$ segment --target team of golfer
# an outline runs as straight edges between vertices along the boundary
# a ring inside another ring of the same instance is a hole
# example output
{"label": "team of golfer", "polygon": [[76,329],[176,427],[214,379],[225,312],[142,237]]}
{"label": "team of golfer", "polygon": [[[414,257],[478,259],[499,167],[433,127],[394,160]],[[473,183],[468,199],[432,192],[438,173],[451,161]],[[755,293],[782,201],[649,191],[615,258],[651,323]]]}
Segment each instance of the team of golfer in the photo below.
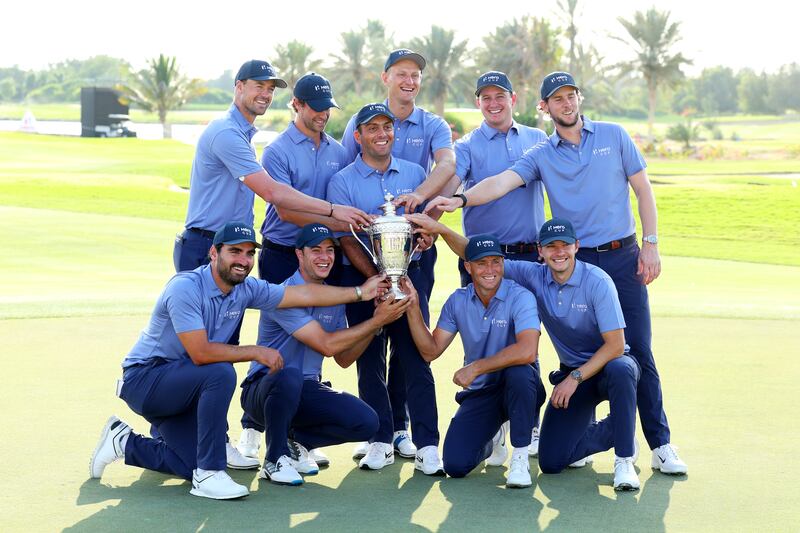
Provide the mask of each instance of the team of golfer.
{"label": "team of golfer", "polygon": [[[354,455],[362,469],[377,470],[407,456],[423,474],[463,477],[482,464],[503,466],[508,458],[506,434],[513,448],[506,477],[509,488],[531,486],[529,456],[537,456],[544,474],[586,465],[597,452],[615,448],[614,489],[637,490],[635,416],[638,409],[653,468],[672,475],[688,472],[672,445],[653,356],[647,285],[660,274],[656,207],[642,156],[626,132],[616,124],[592,121],[579,114],[583,96],[569,72],[554,72],[542,80],[540,109],[552,119],[556,131],[550,136],[512,120],[516,96],[506,74],[491,70],[478,78],[475,95],[485,121],[453,145],[445,120],[415,105],[426,61],[420,54],[401,48],[390,53],[381,76],[389,94],[384,102],[367,104],[349,121],[341,144],[324,132],[334,100],[329,80],[312,72],[300,78],[293,89],[294,120],[264,151],[260,164],[252,143],[254,119],[267,111],[275,89],[288,87],[266,61],[246,61],[236,75],[234,101],[224,117],[211,122],[199,140],[192,168],[186,228],[175,240],[175,274],[159,297],[149,323],[124,361],[116,394],[151,424],[150,435],[138,434],[115,416],[108,419],[89,465],[95,479],[114,460],[192,480],[191,494],[216,499],[243,498],[249,490],[229,477],[225,469],[259,469],[259,478],[295,486],[330,462],[322,448],[347,442],[357,443]],[[388,284],[349,228],[369,224],[388,194],[416,229],[419,247],[401,284],[405,299],[387,295]],[[453,377],[459,405],[447,431],[440,456],[435,386],[431,366],[459,333],[465,362]],[[437,235],[459,256],[462,285],[446,300],[435,328],[428,326]],[[243,430],[237,448],[228,441],[227,413],[238,379],[231,363],[251,361],[241,392]],[[540,424],[540,409],[546,399],[538,359],[541,323],[547,328],[561,365],[548,376],[554,388]],[[342,368],[357,363],[358,397],[334,389],[323,378],[323,360],[330,356]],[[239,345],[242,316],[247,308],[261,310],[257,345]],[[268,203],[260,245],[253,227],[253,204],[256,193]],[[463,208],[464,237],[436,220],[443,212]],[[639,246],[628,188],[637,195],[643,238]],[[608,399],[611,414],[596,422],[595,406]],[[544,220],[543,192],[546,188],[554,219]],[[258,460],[261,441],[267,442],[264,463]],[[248,276],[257,260],[260,279]]]}

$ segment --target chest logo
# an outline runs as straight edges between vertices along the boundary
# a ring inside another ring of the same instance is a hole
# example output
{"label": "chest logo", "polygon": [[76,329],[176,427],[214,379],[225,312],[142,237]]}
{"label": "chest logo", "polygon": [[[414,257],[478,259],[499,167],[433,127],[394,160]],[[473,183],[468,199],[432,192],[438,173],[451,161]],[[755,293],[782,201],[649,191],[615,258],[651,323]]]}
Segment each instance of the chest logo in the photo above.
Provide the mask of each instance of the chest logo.
{"label": "chest logo", "polygon": [[611,155],[611,148],[609,145],[608,147],[594,148],[592,152],[594,156],[607,156]]}
{"label": "chest logo", "polygon": [[587,312],[588,310],[588,306],[587,304],[579,303],[571,303],[571,308],[578,311],[579,312]]}

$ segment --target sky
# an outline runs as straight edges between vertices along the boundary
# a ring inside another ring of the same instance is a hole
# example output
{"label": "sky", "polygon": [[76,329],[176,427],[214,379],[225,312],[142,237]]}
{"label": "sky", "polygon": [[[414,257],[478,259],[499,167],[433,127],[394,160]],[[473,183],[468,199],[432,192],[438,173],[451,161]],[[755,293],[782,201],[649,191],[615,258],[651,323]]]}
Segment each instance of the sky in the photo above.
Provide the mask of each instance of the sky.
{"label": "sky", "polygon": [[[250,58],[271,59],[275,45],[297,38],[315,47],[315,58],[325,58],[340,48],[339,33],[362,27],[369,18],[382,20],[398,41],[428,33],[432,24],[455,30],[458,39],[469,39],[471,47],[480,45],[483,37],[504,23],[525,15],[543,16],[557,24],[556,0],[547,2],[508,0],[502,3],[475,1],[475,8],[465,9],[466,1],[406,0],[402,2],[374,4],[350,0],[297,2],[271,1],[204,4],[182,0],[139,0],[129,3],[94,0],[42,0],[38,2],[6,2],[0,10],[4,21],[0,30],[0,67],[18,66],[25,69],[41,69],[64,59],[83,59],[100,54],[124,58],[135,67],[144,67],[145,60],[161,53],[177,56],[179,65],[189,76],[210,79],[218,77],[226,69],[236,70],[241,63]],[[625,34],[616,17],[630,18],[635,11],[654,7],[670,11],[672,19],[681,23],[682,40],[677,48],[695,62],[684,71],[695,76],[705,67],[723,65],[737,70],[747,67],[774,73],[782,64],[800,61],[796,23],[792,17],[794,1],[763,0],[739,9],[730,0],[664,0],[651,4],[633,0],[580,0],[579,39],[593,43],[610,63],[630,57],[627,47],[609,36]]]}

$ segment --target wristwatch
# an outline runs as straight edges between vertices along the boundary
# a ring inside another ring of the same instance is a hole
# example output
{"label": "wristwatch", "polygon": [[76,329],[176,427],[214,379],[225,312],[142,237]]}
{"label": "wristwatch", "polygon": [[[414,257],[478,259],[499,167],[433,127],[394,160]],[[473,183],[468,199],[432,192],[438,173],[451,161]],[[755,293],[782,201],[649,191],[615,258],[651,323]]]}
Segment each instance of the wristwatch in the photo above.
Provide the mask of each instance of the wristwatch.
{"label": "wristwatch", "polygon": [[646,242],[654,245],[658,244],[658,236],[654,234],[650,234],[652,235],[647,235],[642,238],[643,242]]}
{"label": "wristwatch", "polygon": [[462,201],[462,208],[466,207],[467,201],[467,196],[466,198],[465,194],[454,194],[453,197],[456,198],[456,197],[461,199]]}
{"label": "wristwatch", "polygon": [[576,380],[579,384],[583,381],[582,373],[577,369],[574,370],[570,372],[570,377],[571,377]]}

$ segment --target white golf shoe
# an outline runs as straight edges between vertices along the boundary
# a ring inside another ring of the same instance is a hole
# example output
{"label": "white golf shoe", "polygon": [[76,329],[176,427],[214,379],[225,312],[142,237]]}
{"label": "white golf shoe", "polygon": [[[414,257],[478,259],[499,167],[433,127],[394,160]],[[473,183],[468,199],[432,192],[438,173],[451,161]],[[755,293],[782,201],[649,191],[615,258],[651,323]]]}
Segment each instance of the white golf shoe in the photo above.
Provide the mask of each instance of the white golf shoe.
{"label": "white golf shoe", "polygon": [[492,441],[493,446],[491,455],[486,460],[486,465],[491,466],[502,466],[508,458],[508,449],[505,442],[505,437],[508,421],[500,426],[499,430],[493,438]]}
{"label": "white golf shoe", "polygon": [[115,416],[111,416],[107,421],[102,430],[100,438],[90,459],[89,469],[91,478],[100,478],[106,466],[119,459],[124,458],[124,444],[132,431],[130,427]]}
{"label": "white golf shoe", "polygon": [[507,477],[506,486],[510,488],[521,488],[530,487],[532,484],[529,461],[527,453],[513,453],[512,456]]}
{"label": "white golf shoe", "polygon": [[401,457],[406,458],[414,458],[417,452],[417,448],[413,443],[409,434],[407,431],[395,431],[393,438],[393,444],[395,452]]}
{"label": "white golf shoe", "polygon": [[394,452],[392,444],[388,443],[374,442],[368,444],[368,448],[366,453],[359,462],[359,468],[373,470],[378,470],[394,463]]}
{"label": "white golf shoe", "polygon": [[593,459],[592,456],[588,456],[571,463],[567,466],[570,468],[582,468],[587,466],[593,463]]}
{"label": "white golf shoe", "polygon": [[228,468],[239,470],[244,470],[257,469],[260,465],[259,460],[254,458],[243,455],[240,451],[229,442],[226,442],[226,463]]}
{"label": "white golf shoe", "polygon": [[443,476],[445,475],[442,462],[439,456],[437,446],[430,445],[419,449],[415,455],[415,469],[421,471],[426,475],[439,476]]}
{"label": "white golf shoe", "polygon": [[196,469],[193,471],[192,488],[189,493],[196,496],[220,500],[240,498],[249,495],[249,490],[245,486],[235,483],[224,470],[204,470]]}
{"label": "white golf shoe", "polygon": [[618,491],[629,491],[638,490],[640,486],[640,482],[634,467],[634,457],[621,457],[615,456],[613,488]]}
{"label": "white golf shoe", "polygon": [[370,443],[365,441],[364,442],[360,442],[355,445],[353,451],[352,457],[357,460],[362,458],[368,453]]}
{"label": "white golf shoe", "polygon": [[686,474],[688,470],[687,464],[679,458],[676,448],[668,443],[652,450],[652,454],[651,467],[662,472],[662,473],[675,475]]}
{"label": "white golf shoe", "polygon": [[240,453],[246,457],[255,458],[257,459],[261,443],[264,437],[263,433],[251,428],[244,428],[240,436],[237,448]]}
{"label": "white golf shoe", "polygon": [[539,443],[540,435],[538,426],[534,426],[532,430],[532,434],[530,446],[529,444],[528,448],[528,455],[531,457],[538,457]]}
{"label": "white golf shoe", "polygon": [[316,475],[319,471],[319,467],[315,460],[311,458],[309,452],[303,445],[296,441],[289,439],[288,444],[290,452],[290,456],[293,462],[293,466],[299,473],[307,475]]}
{"label": "white golf shoe", "polygon": [[321,448],[316,448],[308,451],[309,456],[320,468],[324,467],[328,467],[330,465],[330,461],[329,457],[325,454]]}
{"label": "white golf shoe", "polygon": [[258,478],[268,480],[275,484],[296,486],[303,484],[303,478],[296,470],[290,457],[283,455],[274,463],[266,460],[263,467],[259,472]]}

